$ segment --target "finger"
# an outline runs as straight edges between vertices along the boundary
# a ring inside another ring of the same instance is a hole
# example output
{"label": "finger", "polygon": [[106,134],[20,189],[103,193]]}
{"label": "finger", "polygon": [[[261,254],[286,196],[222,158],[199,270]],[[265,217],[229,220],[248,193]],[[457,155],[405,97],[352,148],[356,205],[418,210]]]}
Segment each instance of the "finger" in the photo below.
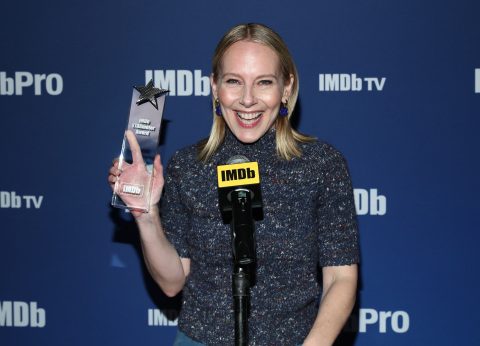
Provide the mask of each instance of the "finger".
{"label": "finger", "polygon": [[114,176],[118,176],[122,173],[121,172],[118,168],[114,167],[111,167],[108,172],[110,175]]}
{"label": "finger", "polygon": [[143,158],[140,147],[136,138],[134,134],[131,130],[127,130],[126,133],[127,139],[131,149],[133,162],[143,162]]}
{"label": "finger", "polygon": [[111,174],[108,178],[108,182],[112,185],[114,185],[116,182],[118,178],[116,176],[112,175]]}
{"label": "finger", "polygon": [[112,160],[112,166],[113,166],[117,165],[118,167],[119,159],[120,158],[114,158],[116,159]]}
{"label": "finger", "polygon": [[158,171],[161,174],[163,174],[163,167],[161,163],[161,158],[159,154],[158,153],[155,157],[154,162],[154,174],[157,174]]}

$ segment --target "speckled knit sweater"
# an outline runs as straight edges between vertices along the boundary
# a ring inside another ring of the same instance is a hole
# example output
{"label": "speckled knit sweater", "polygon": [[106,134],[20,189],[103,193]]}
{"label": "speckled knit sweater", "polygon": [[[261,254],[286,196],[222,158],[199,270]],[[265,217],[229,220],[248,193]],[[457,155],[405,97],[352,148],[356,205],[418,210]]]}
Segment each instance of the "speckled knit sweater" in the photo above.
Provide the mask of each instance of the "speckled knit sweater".
{"label": "speckled knit sweater", "polygon": [[359,262],[358,237],[352,186],[344,158],[338,151],[321,141],[300,145],[304,156],[288,161],[277,159],[275,143],[275,130],[270,130],[255,144],[245,144],[237,140],[228,129],[224,142],[207,164],[197,163],[195,146],[186,147],[173,155],[166,170],[164,195],[162,199],[162,222],[167,236],[182,258],[191,258],[191,271],[183,291],[183,304],[179,319],[179,329],[194,340],[209,345],[234,345],[234,317],[231,278],[233,267],[230,226],[222,223],[218,202],[216,166],[225,164],[229,158],[235,155],[243,155],[251,161],[257,161],[259,165],[264,211],[264,221],[255,221],[257,248],[257,266],[255,272],[256,281],[250,292],[249,345],[299,345],[309,332],[316,317],[321,287],[319,280],[319,266],[347,265]]}

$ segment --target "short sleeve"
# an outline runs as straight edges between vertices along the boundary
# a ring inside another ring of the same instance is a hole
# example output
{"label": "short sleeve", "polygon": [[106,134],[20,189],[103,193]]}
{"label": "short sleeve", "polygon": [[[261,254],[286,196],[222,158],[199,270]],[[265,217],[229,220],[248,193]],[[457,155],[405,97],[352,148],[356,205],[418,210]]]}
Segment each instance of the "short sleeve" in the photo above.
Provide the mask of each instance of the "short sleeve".
{"label": "short sleeve", "polygon": [[319,226],[320,267],[349,265],[360,262],[358,235],[358,229],[352,184],[349,172],[344,158],[339,152],[332,148],[321,162],[322,167],[321,192],[317,201]]}

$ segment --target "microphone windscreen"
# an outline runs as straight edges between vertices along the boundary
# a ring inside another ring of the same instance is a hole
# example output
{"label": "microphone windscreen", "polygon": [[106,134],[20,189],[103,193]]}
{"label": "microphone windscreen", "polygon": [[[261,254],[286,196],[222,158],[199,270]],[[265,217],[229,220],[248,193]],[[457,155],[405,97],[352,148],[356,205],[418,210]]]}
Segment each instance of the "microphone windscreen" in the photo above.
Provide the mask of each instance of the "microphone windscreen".
{"label": "microphone windscreen", "polygon": [[228,161],[226,163],[227,165],[243,163],[247,163],[250,162],[249,159],[242,155],[237,155],[230,157]]}

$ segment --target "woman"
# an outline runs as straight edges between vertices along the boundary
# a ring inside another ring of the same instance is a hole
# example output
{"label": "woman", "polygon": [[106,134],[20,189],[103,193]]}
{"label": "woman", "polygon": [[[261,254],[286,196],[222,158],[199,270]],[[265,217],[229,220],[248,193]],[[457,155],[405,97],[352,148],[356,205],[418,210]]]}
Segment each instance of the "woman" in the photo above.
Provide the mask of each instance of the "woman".
{"label": "woman", "polygon": [[[327,144],[292,130],[289,120],[298,95],[298,77],[293,60],[283,40],[272,30],[260,24],[234,26],[221,40],[214,53],[211,80],[214,111],[213,125],[210,136],[196,145],[184,148],[172,156],[166,171],[165,186],[159,156],[155,161],[155,175],[152,207],[149,213],[133,213],[140,232],[147,267],[155,280],[167,295],[174,296],[183,290],[183,305],[179,320],[178,346],[184,340],[210,345],[232,345],[234,338],[234,321],[231,276],[233,272],[232,252],[229,226],[222,223],[218,205],[216,166],[225,164],[231,156],[242,155],[259,164],[265,218],[255,223],[257,244],[255,282],[250,291],[249,340],[251,345],[332,345],[353,308],[356,293],[358,252],[357,226],[351,184],[346,164],[340,153]],[[110,171],[109,181],[112,186],[120,174],[116,161]],[[163,186],[161,218],[157,207]],[[321,275],[317,273],[320,265]]]}

